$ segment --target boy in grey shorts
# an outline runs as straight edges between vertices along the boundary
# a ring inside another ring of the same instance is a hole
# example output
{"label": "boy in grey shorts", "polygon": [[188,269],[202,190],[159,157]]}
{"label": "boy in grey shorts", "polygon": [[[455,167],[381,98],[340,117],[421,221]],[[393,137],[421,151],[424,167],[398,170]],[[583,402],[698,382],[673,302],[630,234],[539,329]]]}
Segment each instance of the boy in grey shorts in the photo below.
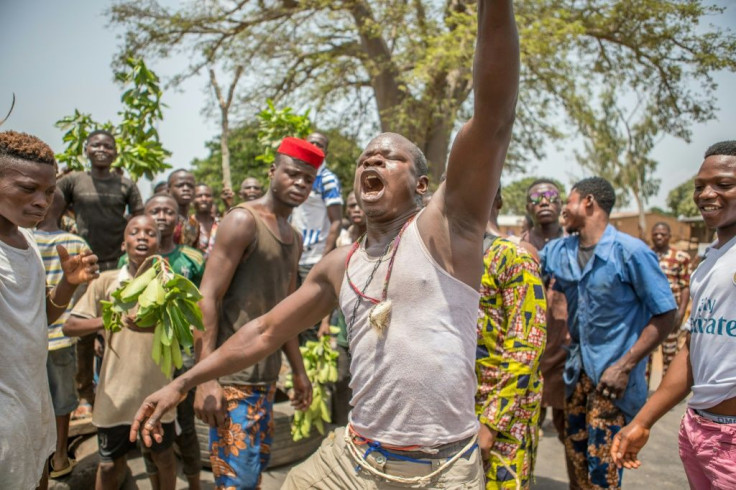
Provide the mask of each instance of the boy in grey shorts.
{"label": "boy in grey shorts", "polygon": [[[46,365],[55,419],[57,438],[55,451],[49,461],[49,477],[57,478],[70,474],[76,462],[69,457],[67,448],[70,419],[72,413],[79,404],[75,383],[76,367],[75,339],[63,335],[62,328],[75,302],[72,301],[61,316],[48,327],[49,352]],[[73,256],[90,249],[86,242],[78,236],[64,231],[60,228],[60,222],[65,206],[65,202],[62,193],[57,189],[44,219],[33,232],[44,264],[47,287],[52,288],[61,280],[62,272],[60,261],[56,246],[61,244]]]}

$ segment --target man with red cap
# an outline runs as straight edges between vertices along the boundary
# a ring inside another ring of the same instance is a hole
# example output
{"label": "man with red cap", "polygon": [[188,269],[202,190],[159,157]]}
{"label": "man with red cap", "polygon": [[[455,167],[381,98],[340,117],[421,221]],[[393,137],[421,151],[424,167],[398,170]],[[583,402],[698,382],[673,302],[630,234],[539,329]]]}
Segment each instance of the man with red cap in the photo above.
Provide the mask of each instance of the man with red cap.
{"label": "man with red cap", "polygon": [[[308,197],[318,169],[324,157],[320,149],[301,139],[288,137],[283,140],[269,174],[271,182],[266,194],[260,198],[232,208],[219,225],[217,238],[201,284],[203,298],[201,302],[205,331],[199,335],[195,330],[195,354],[200,362],[232,336],[243,325],[267,312],[295,289],[302,239],[287,221],[293,210]],[[194,405],[197,416],[210,425],[210,445],[212,468],[218,488],[257,488],[262,471],[268,464],[273,433],[272,410],[275,388],[281,365],[281,354],[278,350],[253,366],[202,384],[197,388]],[[292,402],[296,408],[305,409],[311,400],[311,386],[306,375],[296,337],[282,346],[293,371],[295,392]]]}
{"label": "man with red cap", "polygon": [[484,488],[484,477],[480,454],[491,448],[493,437],[480,438],[474,399],[477,386],[474,364],[478,336],[477,327],[483,236],[511,136],[519,79],[519,47],[512,0],[478,0],[477,7],[478,30],[472,80],[474,107],[472,118],[458,131],[448,159],[447,176],[425,208],[421,207],[422,197],[428,189],[427,162],[421,150],[405,137],[387,132],[371,140],[357,161],[354,183],[357,201],[366,215],[366,235],[352,246],[336,248],[316,264],[298,290],[261,317],[252,320],[197,366],[143,401],[129,436],[134,441],[140,427],[145,445],[162,439],[161,416],[174,407],[189,388],[231,371],[252,365],[339,306],[346,318],[353,392],[348,426],[331,432],[314,455],[290,471],[282,488],[292,490],[311,488],[357,489],[422,488]]}

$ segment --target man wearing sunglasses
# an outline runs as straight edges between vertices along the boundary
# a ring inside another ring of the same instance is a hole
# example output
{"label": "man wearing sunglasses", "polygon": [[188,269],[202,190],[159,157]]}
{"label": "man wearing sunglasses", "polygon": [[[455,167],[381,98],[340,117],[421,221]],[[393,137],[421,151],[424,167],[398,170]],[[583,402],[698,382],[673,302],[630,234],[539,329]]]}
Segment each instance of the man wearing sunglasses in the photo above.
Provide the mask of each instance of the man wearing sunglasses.
{"label": "man wearing sunglasses", "polygon": [[[563,293],[554,288],[555,280],[553,276],[547,274],[543,276],[547,301],[547,343],[540,361],[541,372],[544,380],[542,398],[542,412],[540,423],[545,419],[547,407],[552,408],[552,421],[560,441],[564,443],[565,432],[564,428],[565,418],[564,414],[565,390],[563,376],[566,354],[565,347],[570,341],[567,323],[567,302]],[[562,204],[562,192],[554,181],[542,178],[534,181],[527,189],[527,214],[531,217],[533,224],[530,230],[521,235],[521,240],[531,243],[538,250],[542,250],[548,242],[565,236],[560,220]],[[571,465],[566,460],[569,478],[572,482]]]}

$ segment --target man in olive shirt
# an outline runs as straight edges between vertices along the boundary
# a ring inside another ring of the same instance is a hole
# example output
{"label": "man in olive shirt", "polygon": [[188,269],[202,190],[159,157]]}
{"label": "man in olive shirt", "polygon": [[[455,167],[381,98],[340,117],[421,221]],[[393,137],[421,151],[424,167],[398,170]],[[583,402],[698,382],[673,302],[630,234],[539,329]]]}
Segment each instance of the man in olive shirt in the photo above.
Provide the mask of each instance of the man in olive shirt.
{"label": "man in olive shirt", "polygon": [[[122,253],[121,247],[127,222],[126,211],[131,215],[141,214],[143,210],[143,203],[136,184],[129,179],[111,170],[111,166],[117,157],[116,144],[112,134],[104,130],[97,130],[90,133],[85,146],[85,153],[91,164],[91,170],[84,172],[73,172],[58,181],[57,186],[62,192],[68,206],[73,206],[76,216],[78,235],[83,238],[98,257],[100,272],[117,268],[117,262]],[[94,347],[94,335],[88,335],[80,338],[77,344],[77,388],[80,398],[80,415],[83,411],[91,415],[91,405],[94,400],[93,365]]]}

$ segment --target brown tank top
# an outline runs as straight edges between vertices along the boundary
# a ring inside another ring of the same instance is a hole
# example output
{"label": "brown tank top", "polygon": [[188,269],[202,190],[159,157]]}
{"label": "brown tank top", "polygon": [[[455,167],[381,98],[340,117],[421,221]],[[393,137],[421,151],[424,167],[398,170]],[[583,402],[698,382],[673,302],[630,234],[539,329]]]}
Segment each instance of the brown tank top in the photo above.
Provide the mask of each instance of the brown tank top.
{"label": "brown tank top", "polygon": [[[221,345],[239,329],[248,322],[266,313],[287,296],[293,277],[297,272],[301,238],[295,229],[291,244],[283,243],[269,228],[254,209],[244,203],[236,207],[246,209],[254,218],[256,229],[255,239],[245,252],[235,271],[230,285],[222,300],[219,310],[219,324],[217,346]],[[279,350],[251,367],[219,379],[221,384],[269,384],[277,381],[281,365],[281,354]]]}

